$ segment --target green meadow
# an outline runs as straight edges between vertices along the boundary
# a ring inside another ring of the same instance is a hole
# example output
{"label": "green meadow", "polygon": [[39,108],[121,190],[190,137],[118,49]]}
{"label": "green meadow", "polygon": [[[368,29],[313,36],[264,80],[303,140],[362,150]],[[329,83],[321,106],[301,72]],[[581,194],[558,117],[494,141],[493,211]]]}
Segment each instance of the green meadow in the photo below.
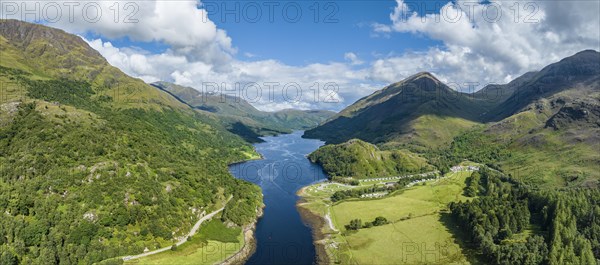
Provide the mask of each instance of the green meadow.
{"label": "green meadow", "polygon": [[[320,231],[325,235],[321,242],[325,246],[331,263],[340,264],[464,264],[472,262],[472,254],[461,248],[444,217],[449,202],[469,199],[463,195],[466,178],[472,173],[468,172],[448,173],[444,178],[430,181],[397,191],[382,199],[352,199],[334,203],[329,200],[329,196],[344,187],[337,184],[316,184],[306,188],[300,194],[306,201],[300,205],[318,215],[330,219],[335,229],[331,229],[327,221]],[[348,232],[345,227],[351,220],[360,219],[363,223],[370,222],[380,216],[386,218],[389,223],[381,226],[375,226]]]}

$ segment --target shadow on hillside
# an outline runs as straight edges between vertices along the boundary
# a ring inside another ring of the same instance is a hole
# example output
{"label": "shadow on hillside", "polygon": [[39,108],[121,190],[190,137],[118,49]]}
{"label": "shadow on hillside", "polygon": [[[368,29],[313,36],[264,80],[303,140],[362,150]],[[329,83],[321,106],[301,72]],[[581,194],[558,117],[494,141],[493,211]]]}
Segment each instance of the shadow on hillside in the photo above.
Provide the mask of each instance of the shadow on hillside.
{"label": "shadow on hillside", "polygon": [[226,129],[228,130],[228,131],[237,135],[241,137],[246,141],[252,143],[261,143],[265,141],[259,137],[261,137],[261,136],[249,127],[246,125],[240,122],[236,122]]}
{"label": "shadow on hillside", "polygon": [[470,264],[489,264],[485,262],[485,258],[480,251],[477,250],[477,246],[471,241],[468,234],[464,232],[452,218],[450,213],[442,212],[439,220],[448,230],[453,236],[454,242],[459,245]]}

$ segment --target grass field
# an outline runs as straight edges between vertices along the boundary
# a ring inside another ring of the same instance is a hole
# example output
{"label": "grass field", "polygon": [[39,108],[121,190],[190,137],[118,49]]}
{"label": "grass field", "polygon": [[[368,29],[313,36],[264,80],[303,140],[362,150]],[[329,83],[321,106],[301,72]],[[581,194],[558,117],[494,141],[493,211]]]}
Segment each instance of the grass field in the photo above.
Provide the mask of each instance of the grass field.
{"label": "grass field", "polygon": [[[449,202],[469,199],[462,195],[465,184],[465,179],[472,173],[468,172],[449,173],[445,178],[429,181],[422,185],[418,185],[398,191],[391,196],[380,199],[353,199],[334,204],[327,199],[333,192],[343,188],[338,186],[329,185],[319,189],[314,185],[304,190],[302,194],[306,201],[302,206],[321,216],[329,216],[336,230],[333,230],[326,225],[321,230],[326,235],[324,241],[331,263],[346,264],[467,264],[471,262],[474,255],[461,248],[448,226],[443,220],[443,215]],[[392,223],[386,225],[361,229],[357,231],[345,231],[344,225],[348,224],[352,219],[361,219],[363,223],[373,221],[377,216],[382,216]]]}
{"label": "grass field", "polygon": [[198,234],[194,236],[191,240],[178,247],[176,251],[168,251],[149,256],[135,260],[127,261],[124,264],[149,265],[169,265],[173,264],[182,265],[211,265],[223,261],[237,252],[244,246],[244,237],[241,228],[228,228],[217,220],[212,220],[201,227]]}
{"label": "grass field", "polygon": [[343,264],[464,264],[469,262],[459,245],[455,243],[454,237],[445,226],[440,223],[440,216],[436,213],[386,225],[367,229],[362,229],[355,233],[338,237],[346,243],[340,245],[339,261]]}

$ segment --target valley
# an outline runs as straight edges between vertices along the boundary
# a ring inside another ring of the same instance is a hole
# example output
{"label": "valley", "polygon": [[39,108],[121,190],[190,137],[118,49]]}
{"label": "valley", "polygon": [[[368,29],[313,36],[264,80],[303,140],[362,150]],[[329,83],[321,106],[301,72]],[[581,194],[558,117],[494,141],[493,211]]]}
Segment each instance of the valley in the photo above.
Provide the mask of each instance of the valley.
{"label": "valley", "polygon": [[[600,54],[596,51],[583,51],[548,66],[537,72],[530,72],[505,85],[490,85],[475,93],[469,94],[453,91],[429,73],[420,73],[387,87],[359,100],[317,127],[306,132],[303,137],[325,139],[328,144],[309,155],[310,160],[321,165],[333,181],[344,185],[316,184],[301,190],[303,202],[298,205],[306,214],[316,232],[315,244],[321,248],[327,264],[474,264],[593,264],[600,257],[596,218],[598,198],[600,154],[598,112],[600,105]],[[427,171],[438,170],[427,178]],[[468,173],[460,171],[472,167]]]}
{"label": "valley", "polygon": [[[600,260],[600,51],[585,49],[500,84],[490,84],[473,93],[456,91],[431,72],[418,72],[352,102],[343,101],[348,94],[336,94],[344,108],[338,112],[316,109],[322,102],[269,102],[271,109],[237,96],[208,92],[189,79],[203,71],[234,71],[242,79],[253,80],[253,70],[265,73],[283,62],[268,61],[256,69],[229,57],[217,58],[196,54],[206,60],[228,61],[227,67],[216,69],[199,62],[195,71],[160,76],[170,82],[134,78],[108,61],[137,49],[112,50],[114,56],[102,56],[113,44],[98,45],[84,37],[45,25],[9,19],[0,19],[0,216],[0,264],[114,265],[177,264],[504,264],[597,264]],[[356,69],[364,63],[348,52],[345,56]],[[352,68],[339,66],[339,76],[354,76]],[[127,70],[143,68],[147,63],[128,62]],[[176,45],[165,50],[170,56],[179,51]],[[313,65],[323,75],[326,71],[322,63]],[[231,42],[220,32],[215,35],[226,43]],[[290,65],[285,72],[303,72]],[[191,58],[179,57],[177,63]]]}

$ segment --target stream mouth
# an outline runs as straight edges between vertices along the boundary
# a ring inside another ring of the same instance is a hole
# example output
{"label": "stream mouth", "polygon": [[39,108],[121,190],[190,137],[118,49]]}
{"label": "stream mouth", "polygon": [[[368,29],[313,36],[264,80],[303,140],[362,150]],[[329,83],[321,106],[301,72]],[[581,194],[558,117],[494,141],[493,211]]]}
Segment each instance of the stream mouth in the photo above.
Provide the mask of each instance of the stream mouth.
{"label": "stream mouth", "polygon": [[256,251],[245,264],[314,264],[316,260],[316,253],[313,241],[311,228],[303,221],[296,207],[299,198],[295,193],[303,187],[327,178],[321,167],[309,161],[306,156],[324,144],[323,141],[301,138],[303,132],[299,131],[290,134],[268,137],[264,137],[265,142],[254,145],[257,151],[263,156],[263,160],[255,160],[231,165],[229,170],[236,177],[256,184],[261,187],[264,197],[265,206],[263,216],[258,220],[255,233],[256,243]]}

